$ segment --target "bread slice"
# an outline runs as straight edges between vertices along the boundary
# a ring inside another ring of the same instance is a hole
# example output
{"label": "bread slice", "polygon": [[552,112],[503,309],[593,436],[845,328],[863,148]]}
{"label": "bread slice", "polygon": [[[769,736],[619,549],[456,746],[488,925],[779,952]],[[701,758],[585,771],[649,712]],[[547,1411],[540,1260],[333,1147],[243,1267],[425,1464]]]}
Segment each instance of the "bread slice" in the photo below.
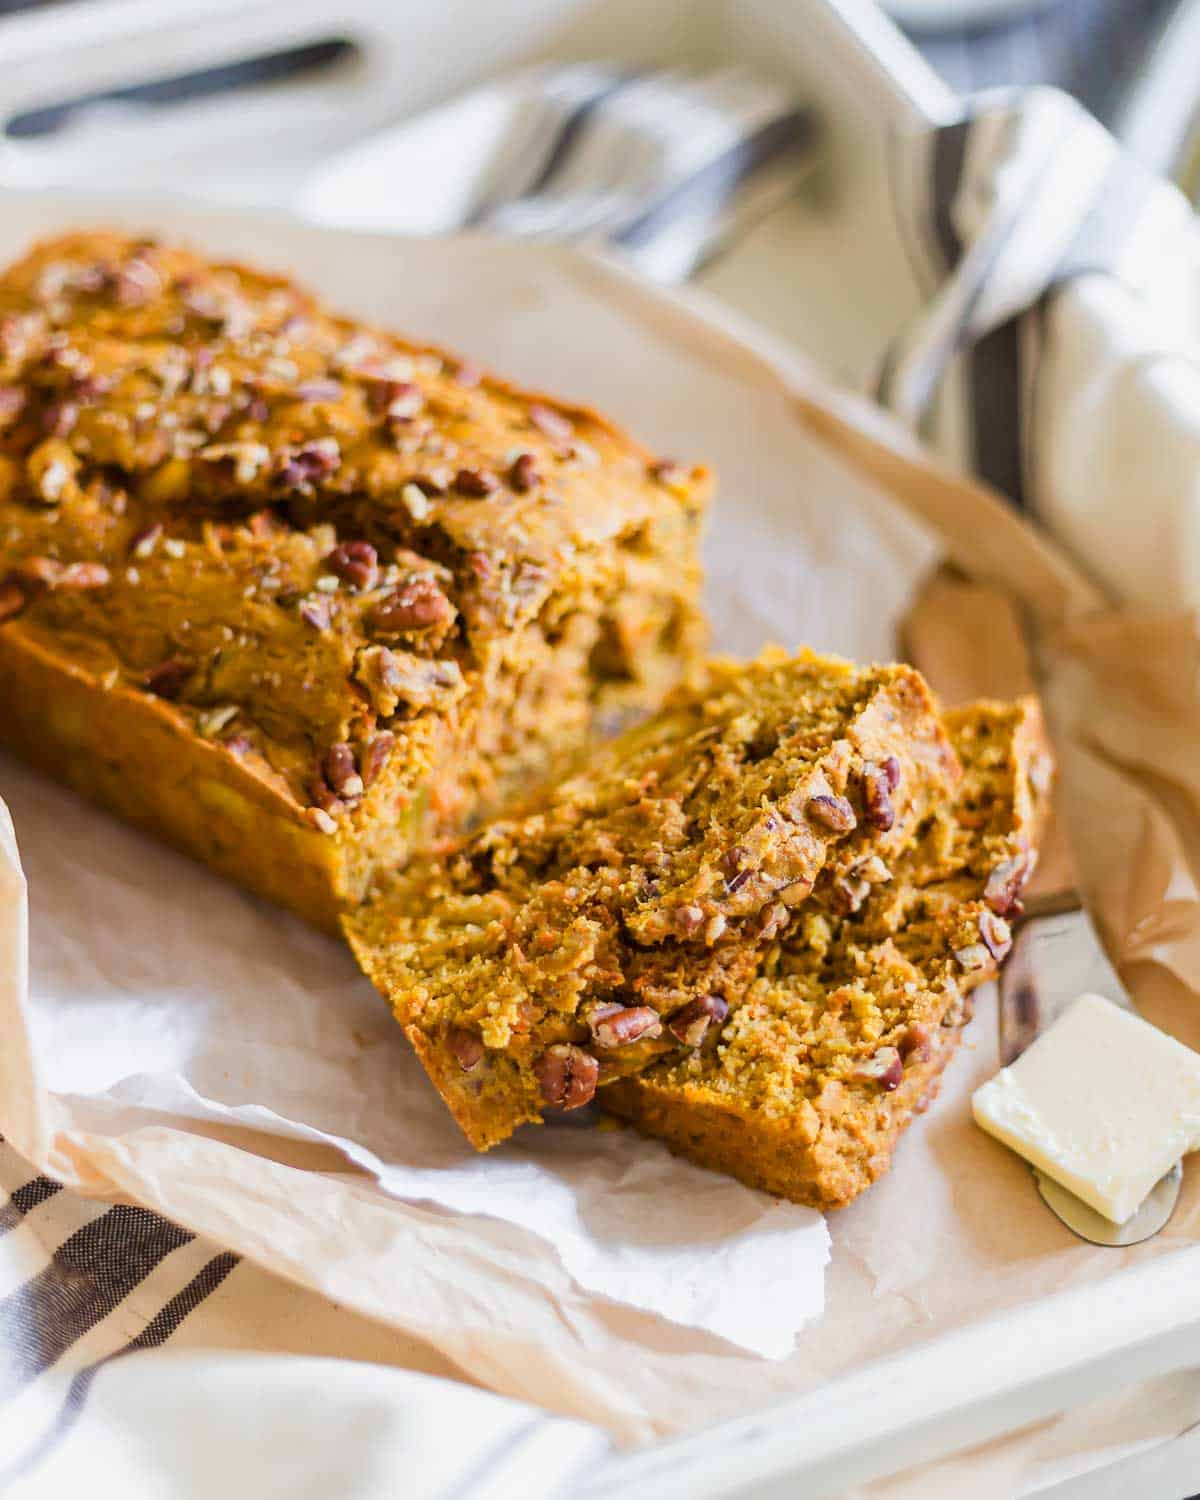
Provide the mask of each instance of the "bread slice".
{"label": "bread slice", "polygon": [[799,910],[758,965],[723,1023],[695,1049],[600,1089],[599,1104],[692,1160],[794,1201],[829,1209],[846,1204],[887,1170],[899,1135],[933,1096],[970,1012],[970,992],[994,974],[1011,946],[1010,918],[1019,908],[1019,890],[1033,869],[1053,769],[1038,707],[1032,698],[1012,704],[982,702],[948,714],[947,726],[965,772],[957,795],[933,812],[914,847],[893,864],[891,881],[876,888],[858,911],[833,920],[818,909]]}
{"label": "bread slice", "polygon": [[362,966],[385,996],[471,1144],[486,1150],[550,1108],[586,1104],[599,1084],[647,1066],[663,1053],[694,1047],[739,998],[782,929],[807,905],[840,910],[882,878],[957,785],[960,770],[924,680],[909,666],[857,667],[840,660],[771,650],[749,666],[714,661],[701,685],[679,693],[661,714],[621,738],[580,775],[559,785],[534,813],[490,825],[447,860],[415,866],[343,925]]}

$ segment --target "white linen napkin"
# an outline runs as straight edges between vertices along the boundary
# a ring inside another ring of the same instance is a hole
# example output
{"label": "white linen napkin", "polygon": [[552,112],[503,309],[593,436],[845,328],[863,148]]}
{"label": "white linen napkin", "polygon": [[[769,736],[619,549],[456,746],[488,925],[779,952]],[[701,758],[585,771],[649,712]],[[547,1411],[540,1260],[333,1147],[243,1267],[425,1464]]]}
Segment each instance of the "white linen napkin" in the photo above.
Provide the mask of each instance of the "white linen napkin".
{"label": "white linen napkin", "polygon": [[1038,88],[985,94],[968,103],[960,120],[895,141],[893,202],[927,299],[914,322],[893,341],[880,377],[878,397],[953,461],[995,485],[1047,527],[1118,601],[1152,610],[1200,608],[1200,228],[1184,195],[1141,168],[1079,104],[1058,90]]}

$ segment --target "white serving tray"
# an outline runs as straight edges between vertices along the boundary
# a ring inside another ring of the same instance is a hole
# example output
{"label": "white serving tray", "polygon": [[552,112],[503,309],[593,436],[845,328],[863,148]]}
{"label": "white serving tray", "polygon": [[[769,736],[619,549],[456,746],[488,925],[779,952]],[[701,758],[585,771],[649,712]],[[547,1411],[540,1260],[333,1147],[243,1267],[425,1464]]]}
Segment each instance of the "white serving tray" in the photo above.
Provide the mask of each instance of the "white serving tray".
{"label": "white serving tray", "polygon": [[[741,56],[792,73],[826,118],[836,211],[789,210],[706,276],[707,289],[768,325],[769,334],[738,327],[738,336],[782,363],[793,339],[843,375],[861,376],[916,296],[885,205],[888,133],[943,115],[954,101],[877,11],[858,0],[759,0],[644,3],[524,0],[406,6],[399,30],[383,25],[402,8],[360,2],[343,7],[335,31],[358,40],[364,56],[352,77],[264,92],[239,119],[238,172],[228,170],[233,134],[224,106],[188,106],[138,156],[131,143],[152,134],[116,118],[93,134],[0,148],[0,185],[181,186],[215,197],[261,198],[284,207],[321,151],[346,144],[379,124],[454,93],[496,67],[544,55]],[[671,1497],[835,1495],[852,1483],[950,1452],[1140,1381],[1196,1364],[1200,1341],[1200,1246],[938,1338],[768,1410],[613,1461],[576,1494]],[[309,0],[279,6],[243,0],[97,0],[88,7],[40,10],[0,22],[0,116],[71,96],[332,35],[326,12]],[[721,318],[702,298],[683,294],[696,316]],[[80,216],[95,217],[96,200],[80,195]],[[231,228],[252,217],[228,208]],[[787,290],[803,281],[803,300]]]}

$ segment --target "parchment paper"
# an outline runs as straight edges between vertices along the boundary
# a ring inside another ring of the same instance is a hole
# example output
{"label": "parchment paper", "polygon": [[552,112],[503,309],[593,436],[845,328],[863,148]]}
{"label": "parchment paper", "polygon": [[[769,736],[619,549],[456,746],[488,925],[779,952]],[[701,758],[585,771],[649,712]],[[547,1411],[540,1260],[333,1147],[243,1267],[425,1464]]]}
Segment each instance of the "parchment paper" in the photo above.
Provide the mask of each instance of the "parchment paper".
{"label": "parchment paper", "polygon": [[[281,1273],[429,1341],[479,1382],[604,1425],[627,1441],[695,1427],[813,1384],[955,1325],[1193,1241],[1200,1221],[1196,1173],[1168,1232],[1130,1253],[1091,1249],[1072,1238],[1039,1204],[1024,1166],[970,1123],[968,1094],[997,1065],[994,1012],[985,995],[937,1104],[905,1136],[890,1176],[832,1221],[824,1315],[791,1338],[812,1311],[821,1233],[808,1216],[687,1168],[626,1133],[549,1129],[473,1162],[341,950],[83,806],[9,761],[0,761],[0,793],[10,802],[31,884],[33,989],[26,1010],[8,998],[0,1072],[0,1124],[26,1156],[85,1192],[139,1200]],[[219,223],[157,204],[124,217],[298,272],[348,308],[466,349],[527,380],[596,402],[658,449],[715,463],[723,483],[711,544],[709,601],[720,646],[749,653],[767,636],[868,657],[893,655],[899,621],[940,553],[1012,596],[1032,636],[1063,767],[1064,807],[1083,883],[1122,971],[1153,1019],[1200,1043],[1200,719],[1195,622],[1125,618],[998,501],[938,471],[884,418],[720,319],[563,251],[465,240],[433,245],[328,233],[244,215]],[[0,250],[79,213],[78,201],[6,215]]]}

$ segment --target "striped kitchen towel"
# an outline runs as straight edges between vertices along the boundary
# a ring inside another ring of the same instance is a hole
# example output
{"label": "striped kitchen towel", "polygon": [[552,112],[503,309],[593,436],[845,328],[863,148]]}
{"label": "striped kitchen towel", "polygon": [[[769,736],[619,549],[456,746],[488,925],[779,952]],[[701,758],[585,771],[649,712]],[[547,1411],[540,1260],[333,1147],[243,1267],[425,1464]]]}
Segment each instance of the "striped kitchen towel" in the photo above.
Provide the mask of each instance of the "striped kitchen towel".
{"label": "striped kitchen towel", "polygon": [[[814,160],[814,119],[790,87],[746,69],[643,71],[609,64],[580,63],[520,71],[376,136],[331,160],[306,187],[300,207],[313,218],[350,227],[433,233],[471,227],[506,234],[607,244],[618,248],[642,273],[659,281],[681,281],[795,191]],[[403,184],[403,191],[386,191],[387,184]]]}
{"label": "striped kitchen towel", "polygon": [[983,94],[966,105],[960,118],[937,128],[896,138],[893,159],[893,199],[902,239],[926,298],[918,316],[893,341],[879,379],[877,397],[958,465],[981,476],[1042,522],[1117,599],[1151,608],[1200,608],[1200,229],[1183,194],[1140,167],[1080,105],[1055,89],[1039,88]]}
{"label": "striped kitchen towel", "polygon": [[387,1331],[274,1278],[147,1210],[87,1200],[34,1173],[6,1142],[0,1145],[0,1494],[35,1500],[85,1492],[131,1500],[200,1500],[220,1493],[286,1500],[300,1494],[391,1500],[401,1473],[406,1496],[471,1500],[520,1494],[535,1500],[558,1493],[601,1460],[610,1442],[600,1429],[554,1417],[473,1387],[379,1362],[389,1356]]}

